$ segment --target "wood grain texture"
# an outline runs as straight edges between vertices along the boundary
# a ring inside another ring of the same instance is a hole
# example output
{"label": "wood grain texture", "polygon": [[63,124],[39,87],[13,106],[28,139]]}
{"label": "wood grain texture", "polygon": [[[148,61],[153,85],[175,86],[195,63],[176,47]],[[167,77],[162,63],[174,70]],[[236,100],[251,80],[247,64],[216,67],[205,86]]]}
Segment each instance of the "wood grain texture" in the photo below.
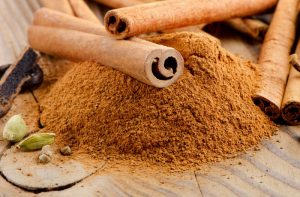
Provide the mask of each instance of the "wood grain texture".
{"label": "wood grain texture", "polygon": [[218,196],[219,193],[224,191],[226,193],[230,192],[230,196],[297,196],[299,193],[300,187],[300,160],[298,156],[300,152],[299,136],[300,128],[290,127],[282,127],[277,135],[270,140],[265,140],[259,151],[252,154],[249,153],[239,158],[216,164],[210,168],[210,170],[206,172],[198,172],[196,173],[199,184],[204,196]]}
{"label": "wood grain texture", "polygon": [[[10,184],[4,179],[0,177],[0,196],[95,196],[205,196],[298,196],[300,191],[300,127],[282,127],[277,135],[272,137],[271,140],[265,140],[262,145],[260,151],[256,152],[251,152],[238,158],[207,166],[203,166],[203,170],[195,172],[187,172],[182,175],[165,175],[146,171],[142,172],[132,172],[116,170],[108,170],[102,171],[74,185],[74,186],[61,191],[56,191],[33,194],[20,189]],[[37,9],[39,5],[36,0],[2,0],[0,3],[0,9],[6,12],[0,12],[0,22],[7,28],[0,28],[0,63],[14,61],[19,51],[26,42],[25,30],[21,29],[27,26],[31,19],[33,10]],[[246,41],[237,34],[227,35],[218,35],[224,47],[245,59],[256,61],[259,47],[259,45]],[[30,93],[26,93],[18,96],[13,107],[9,114],[0,120],[0,128],[2,128],[8,117],[16,113],[27,114],[25,120],[33,119],[37,112],[37,104],[34,102]],[[46,82],[44,86],[48,83],[52,85],[62,76],[58,60],[51,58],[46,58],[42,67],[46,74]],[[44,92],[37,93],[37,98],[39,101],[48,89],[43,87],[39,90]],[[10,9],[16,9],[20,18],[16,19]],[[0,152],[5,149],[6,146],[0,138]],[[34,128],[35,121],[30,122]],[[24,39],[21,43],[17,41]]]}
{"label": "wood grain texture", "polygon": [[168,176],[152,172],[152,173],[147,172],[142,174],[139,172],[127,172],[117,171],[113,172],[108,172],[100,173],[97,175],[95,175],[85,180],[71,188],[62,191],[43,193],[40,194],[41,196],[62,197],[71,195],[76,193],[79,196],[139,196],[154,196],[158,197],[165,196],[183,196],[181,197],[190,196],[200,197],[202,196],[198,188],[193,172],[182,174],[184,175]]}

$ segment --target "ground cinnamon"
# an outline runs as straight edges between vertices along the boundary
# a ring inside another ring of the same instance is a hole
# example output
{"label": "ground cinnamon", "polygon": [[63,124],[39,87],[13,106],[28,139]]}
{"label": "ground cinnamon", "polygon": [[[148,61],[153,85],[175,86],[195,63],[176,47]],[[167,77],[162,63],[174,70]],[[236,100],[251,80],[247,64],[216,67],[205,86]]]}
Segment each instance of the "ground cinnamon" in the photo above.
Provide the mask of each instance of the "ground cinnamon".
{"label": "ground cinnamon", "polygon": [[196,34],[190,33],[174,33],[148,38],[154,42],[172,47],[180,51],[185,60],[185,72],[181,79],[174,84],[164,89],[158,89],[144,84],[111,68],[88,62],[78,64],[71,70],[56,84],[42,104],[41,122],[46,128],[57,133],[57,143],[71,146],[75,153],[86,152],[97,158],[106,159],[120,158],[135,161],[141,160],[161,165],[196,166],[201,163],[211,161],[218,161],[224,158],[231,157],[258,144],[263,138],[268,137],[274,133],[276,128],[260,109],[252,103],[251,96],[255,93],[260,80],[256,66],[248,62],[244,62],[221,48],[218,41],[203,33]]}

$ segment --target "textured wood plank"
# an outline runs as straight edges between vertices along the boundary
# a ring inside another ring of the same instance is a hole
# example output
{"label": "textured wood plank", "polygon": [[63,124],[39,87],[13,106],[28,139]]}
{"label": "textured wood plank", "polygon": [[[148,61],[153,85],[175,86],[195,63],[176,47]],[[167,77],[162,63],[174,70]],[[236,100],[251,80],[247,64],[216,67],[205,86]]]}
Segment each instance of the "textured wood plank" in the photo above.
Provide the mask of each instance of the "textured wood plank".
{"label": "textured wood plank", "polygon": [[202,196],[199,190],[193,173],[187,173],[180,175],[175,176],[171,176],[145,171],[144,173],[138,172],[111,171],[109,172],[103,172],[98,175],[93,176],[85,180],[71,188],[67,189],[63,191],[55,192],[42,193],[41,196],[68,196],[75,193],[79,196],[147,196],[158,196],[156,197],[165,196],[198,196]]}
{"label": "textured wood plank", "polygon": [[263,171],[257,168],[256,166],[249,162],[245,160],[239,160],[237,161],[241,164],[228,167],[229,166],[224,166],[224,169],[225,168],[235,175],[240,177],[241,179],[255,187],[261,190],[271,196],[293,196],[299,193],[299,190],[296,189],[286,184],[272,175],[269,175],[267,171]]}
{"label": "textured wood plank", "polygon": [[14,52],[10,47],[11,43],[8,38],[6,38],[4,31],[5,27],[5,23],[3,21],[3,19],[0,15],[0,24],[2,24],[4,25],[1,25],[0,32],[0,65],[5,65],[10,64],[15,60],[15,56]]}
{"label": "textured wood plank", "polygon": [[286,161],[290,164],[295,167],[300,168],[300,158],[299,156],[300,144],[297,138],[293,138],[288,132],[287,127],[282,127],[282,132],[280,132],[269,141],[266,141],[263,143],[265,148],[266,148],[278,157],[279,157]]}
{"label": "textured wood plank", "polygon": [[238,195],[239,194],[235,193],[225,186],[224,185],[217,182],[206,176],[203,176],[198,174],[197,176],[197,180],[200,186],[202,194],[205,197],[213,197],[224,196],[228,196],[237,197]]}
{"label": "textured wood plank", "polygon": [[0,176],[0,197],[26,197],[33,196],[33,194],[25,191],[21,189],[14,186],[13,186]]}
{"label": "textured wood plank", "polygon": [[[299,194],[300,190],[300,160],[298,156],[300,153],[300,144],[290,135],[283,129],[286,127],[282,127],[278,134],[271,139],[273,140],[266,140],[260,150],[261,151],[246,154],[239,158],[230,161],[218,163],[207,172],[197,172],[197,177],[201,190],[204,190],[211,194],[216,195],[220,192],[215,190],[211,185],[212,183],[217,184],[221,191],[223,187],[240,196],[251,196],[256,193],[254,196],[262,196],[266,195],[275,196],[295,196]],[[198,177],[202,178],[200,183]]]}
{"label": "textured wood plank", "polygon": [[[215,192],[210,191],[213,187],[213,185],[215,185],[216,189],[220,187],[224,188],[224,187],[231,191],[234,195],[243,196],[269,196],[261,190],[246,182],[239,177],[233,174],[229,171],[222,168],[218,168],[217,166],[213,166],[210,173],[201,172],[197,172],[197,178],[199,182],[202,189],[203,195],[206,196],[205,194],[207,193],[216,194]],[[222,192],[222,190],[221,190],[217,192]]]}
{"label": "textured wood plank", "polygon": [[26,34],[27,28],[31,21],[33,15],[33,11],[38,8],[37,0],[23,1],[25,0],[0,0],[0,7],[1,10],[0,15],[0,22],[1,26],[0,31],[0,65],[9,64],[15,61],[21,51],[26,47],[27,43],[27,38]]}
{"label": "textured wood plank", "polygon": [[[12,36],[11,40],[13,43],[12,48],[13,46],[15,53],[16,58],[18,55],[26,45],[26,41],[25,32],[26,30],[24,25],[25,23],[25,19],[19,14],[18,9],[14,9],[15,5],[12,6],[12,2],[7,0],[3,0],[0,5],[1,9],[1,14],[4,19],[6,27],[5,30],[7,31],[6,34],[10,34]],[[15,20],[15,18],[18,18],[19,16],[20,20]],[[8,37],[8,35],[5,36]]]}
{"label": "textured wood plank", "polygon": [[246,160],[250,162],[253,165],[259,170],[266,172],[268,176],[270,176],[273,178],[278,180],[294,189],[299,190],[300,190],[300,169],[291,165],[288,161],[286,161],[282,158],[279,157],[268,150],[266,148],[262,147],[262,149],[254,156],[255,157],[245,156]]}

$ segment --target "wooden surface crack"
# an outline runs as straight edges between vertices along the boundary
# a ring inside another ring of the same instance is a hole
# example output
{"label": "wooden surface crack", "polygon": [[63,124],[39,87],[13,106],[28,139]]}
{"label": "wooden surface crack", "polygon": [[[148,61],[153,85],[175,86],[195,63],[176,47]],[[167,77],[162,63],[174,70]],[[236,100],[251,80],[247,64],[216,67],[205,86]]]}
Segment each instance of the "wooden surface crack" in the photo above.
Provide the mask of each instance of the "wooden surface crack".
{"label": "wooden surface crack", "polygon": [[197,183],[197,186],[202,197],[204,196],[201,189],[200,185],[197,179],[196,171],[193,171],[193,173]]}

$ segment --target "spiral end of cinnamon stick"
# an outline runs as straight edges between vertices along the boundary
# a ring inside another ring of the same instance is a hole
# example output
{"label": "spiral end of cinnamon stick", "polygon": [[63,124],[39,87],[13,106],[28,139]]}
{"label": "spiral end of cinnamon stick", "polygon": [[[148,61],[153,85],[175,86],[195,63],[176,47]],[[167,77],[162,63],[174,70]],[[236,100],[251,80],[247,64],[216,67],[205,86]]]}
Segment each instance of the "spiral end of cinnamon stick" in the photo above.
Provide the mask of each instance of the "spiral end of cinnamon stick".
{"label": "spiral end of cinnamon stick", "polygon": [[277,120],[280,116],[280,111],[279,107],[274,104],[274,103],[267,99],[261,96],[257,95],[252,98],[252,99],[255,105],[259,106],[262,111],[268,116],[269,116],[272,121]]}
{"label": "spiral end of cinnamon stick", "polygon": [[182,56],[176,51],[172,51],[172,54],[164,54],[160,59],[156,57],[157,58],[151,58],[151,61],[149,58],[149,60],[145,69],[147,77],[151,85],[152,85],[159,88],[163,88],[168,86],[176,82],[183,73],[184,66],[184,62]]}
{"label": "spiral end of cinnamon stick", "polygon": [[105,27],[107,31],[114,35],[117,39],[121,39],[128,38],[129,26],[129,22],[125,19],[120,18],[114,11],[109,11],[105,16],[104,20],[105,24]]}
{"label": "spiral end of cinnamon stick", "polygon": [[291,102],[283,106],[282,111],[282,117],[287,124],[293,126],[300,125],[300,103],[296,102]]}

